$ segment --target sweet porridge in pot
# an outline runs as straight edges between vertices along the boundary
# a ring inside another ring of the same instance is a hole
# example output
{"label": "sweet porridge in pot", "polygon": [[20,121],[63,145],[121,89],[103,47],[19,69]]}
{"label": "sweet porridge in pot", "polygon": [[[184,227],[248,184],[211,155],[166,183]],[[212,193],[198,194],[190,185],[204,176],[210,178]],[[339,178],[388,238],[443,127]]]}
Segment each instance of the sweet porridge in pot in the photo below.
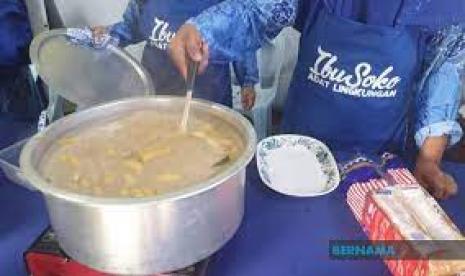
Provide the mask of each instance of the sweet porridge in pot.
{"label": "sweet porridge in pot", "polygon": [[225,169],[230,163],[235,161],[244,149],[244,144],[236,129],[222,120],[210,117],[192,116],[188,133],[179,132],[179,116],[170,115],[155,111],[135,111],[117,119],[103,123],[81,128],[62,137],[49,149],[42,160],[40,171],[42,175],[50,184],[78,193],[103,197],[148,197],[174,191],[206,180]]}

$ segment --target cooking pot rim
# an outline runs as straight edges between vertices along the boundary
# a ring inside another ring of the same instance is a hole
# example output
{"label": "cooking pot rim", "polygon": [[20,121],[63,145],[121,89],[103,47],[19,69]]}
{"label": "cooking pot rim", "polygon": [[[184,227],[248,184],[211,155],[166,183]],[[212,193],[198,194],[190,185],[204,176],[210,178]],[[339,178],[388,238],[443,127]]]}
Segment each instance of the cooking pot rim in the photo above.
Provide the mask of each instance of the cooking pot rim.
{"label": "cooking pot rim", "polygon": [[122,105],[128,105],[142,101],[183,101],[184,97],[170,96],[144,96],[140,97],[134,97],[108,102],[67,116],[58,120],[50,125],[43,131],[33,136],[24,147],[20,156],[20,167],[30,184],[46,195],[59,198],[76,203],[99,206],[106,205],[122,206],[161,203],[175,201],[195,196],[214,188],[220,185],[235,175],[247,166],[254,156],[257,140],[254,129],[248,120],[236,111],[222,105],[199,99],[193,99],[193,104],[208,109],[213,109],[231,118],[241,126],[245,131],[245,149],[238,159],[226,169],[208,180],[201,183],[195,184],[173,192],[165,193],[151,197],[137,198],[122,198],[100,197],[75,193],[62,188],[51,185],[42,177],[33,164],[33,155],[36,148],[47,135],[55,128],[65,124],[82,116],[96,111],[100,109],[112,109]]}

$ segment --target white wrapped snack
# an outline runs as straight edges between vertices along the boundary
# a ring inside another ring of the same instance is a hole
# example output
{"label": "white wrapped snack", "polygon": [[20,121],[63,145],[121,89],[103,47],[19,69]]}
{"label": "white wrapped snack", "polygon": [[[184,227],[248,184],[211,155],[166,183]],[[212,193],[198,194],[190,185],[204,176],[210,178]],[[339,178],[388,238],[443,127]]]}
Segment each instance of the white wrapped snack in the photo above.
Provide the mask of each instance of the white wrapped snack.
{"label": "white wrapped snack", "polygon": [[407,213],[402,203],[396,198],[392,192],[391,188],[387,188],[372,195],[373,199],[377,204],[385,213],[389,217],[390,221],[396,225],[405,240],[432,240],[429,236],[415,220],[413,216],[408,212]]}
{"label": "white wrapped snack", "polygon": [[[424,189],[417,185],[404,187],[396,186],[387,187],[370,194],[363,218],[364,226],[371,240],[385,240],[400,239],[405,240],[407,246],[400,244],[398,256],[420,256],[427,257],[426,261],[410,260],[391,261],[386,260],[387,265],[393,275],[399,276],[414,275],[445,276],[464,275],[460,273],[465,270],[465,261],[459,258],[464,255],[462,242],[453,242],[459,240],[464,240],[458,229],[447,216],[438,204]],[[420,270],[423,274],[417,274]]]}
{"label": "white wrapped snack", "polygon": [[[373,194],[372,197],[376,204],[381,208],[392,224],[394,224],[404,240],[419,240],[423,241],[432,240],[428,233],[424,230],[410,213],[406,211],[405,207],[399,199],[395,197],[392,188],[388,187]],[[431,243],[415,243],[415,251],[422,256],[428,256],[434,253],[438,249]]]}
{"label": "white wrapped snack", "polygon": [[430,237],[434,240],[462,240],[463,237],[457,228],[447,216],[439,205],[424,189],[419,186],[411,186],[413,187],[393,188],[394,196],[403,204],[405,208],[415,219]]}

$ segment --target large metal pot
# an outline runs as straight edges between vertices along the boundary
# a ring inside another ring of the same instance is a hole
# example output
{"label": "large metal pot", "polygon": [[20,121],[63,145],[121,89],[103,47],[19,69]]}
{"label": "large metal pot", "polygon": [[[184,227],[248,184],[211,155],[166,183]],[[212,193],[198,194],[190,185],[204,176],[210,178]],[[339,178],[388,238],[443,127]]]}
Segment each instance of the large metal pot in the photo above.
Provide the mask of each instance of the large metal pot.
{"label": "large metal pot", "polygon": [[67,133],[94,122],[122,116],[131,110],[155,109],[161,112],[181,112],[184,102],[183,98],[171,97],[145,97],[118,101],[92,108],[69,116],[59,120],[31,139],[22,151],[20,162],[23,171],[28,181],[45,195],[48,210],[52,226],[64,251],[72,258],[88,266],[104,272],[116,274],[143,275],[176,270],[190,265],[209,256],[219,249],[234,235],[242,220],[244,208],[244,190],[246,166],[252,158],[255,150],[256,138],[251,124],[239,114],[222,106],[203,101],[193,101],[192,113],[200,113],[220,119],[234,128],[240,135],[246,147],[240,158],[222,173],[207,181],[170,194],[163,194],[152,198],[132,199],[99,198],[72,193],[48,184],[38,172],[38,168],[45,153],[55,141]]}

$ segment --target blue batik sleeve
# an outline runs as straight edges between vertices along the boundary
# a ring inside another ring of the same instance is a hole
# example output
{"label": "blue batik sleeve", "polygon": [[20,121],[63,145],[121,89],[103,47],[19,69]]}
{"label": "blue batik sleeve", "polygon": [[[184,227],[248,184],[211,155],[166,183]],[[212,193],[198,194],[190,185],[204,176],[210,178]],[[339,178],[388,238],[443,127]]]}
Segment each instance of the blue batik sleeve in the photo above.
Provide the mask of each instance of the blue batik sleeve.
{"label": "blue batik sleeve", "polygon": [[237,61],[233,62],[233,67],[239,83],[240,87],[252,87],[259,82],[259,74],[257,64],[257,56],[255,51],[253,52],[249,52],[242,61]]}
{"label": "blue batik sleeve", "polygon": [[143,36],[140,33],[138,23],[140,15],[140,6],[137,0],[131,0],[128,5],[123,15],[123,19],[119,22],[110,27],[110,35],[118,39],[120,47],[124,47],[129,45],[138,43],[144,40]]}
{"label": "blue batik sleeve", "polygon": [[188,23],[195,25],[209,46],[211,53],[213,57],[218,56],[233,60],[240,60],[244,58],[243,53],[257,50],[260,46],[274,38],[285,26],[290,26],[295,22],[298,0],[227,0],[208,9],[198,16],[189,20]]}

